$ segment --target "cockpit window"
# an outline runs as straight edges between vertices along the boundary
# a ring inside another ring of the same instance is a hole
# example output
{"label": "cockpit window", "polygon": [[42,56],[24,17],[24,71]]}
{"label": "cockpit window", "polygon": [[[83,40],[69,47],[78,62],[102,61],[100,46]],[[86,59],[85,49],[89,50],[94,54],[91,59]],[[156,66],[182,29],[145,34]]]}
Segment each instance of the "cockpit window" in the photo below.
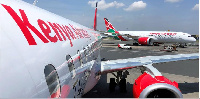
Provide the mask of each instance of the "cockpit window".
{"label": "cockpit window", "polygon": [[192,36],[187,36],[190,37]]}

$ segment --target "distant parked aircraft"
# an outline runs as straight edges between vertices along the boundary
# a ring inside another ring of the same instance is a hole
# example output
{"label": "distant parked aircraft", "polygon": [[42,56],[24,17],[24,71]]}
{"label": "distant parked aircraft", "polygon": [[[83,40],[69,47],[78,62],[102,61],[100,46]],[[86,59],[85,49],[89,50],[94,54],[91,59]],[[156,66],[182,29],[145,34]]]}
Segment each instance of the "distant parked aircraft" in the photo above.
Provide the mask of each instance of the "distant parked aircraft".
{"label": "distant parked aircraft", "polygon": [[135,44],[148,45],[153,45],[155,43],[177,43],[182,44],[194,42],[197,40],[193,37],[191,37],[191,35],[187,33],[179,32],[162,31],[117,31],[109,21],[107,18],[104,18],[107,31],[107,32],[111,32],[115,39],[121,40],[124,41],[131,41],[138,42]]}

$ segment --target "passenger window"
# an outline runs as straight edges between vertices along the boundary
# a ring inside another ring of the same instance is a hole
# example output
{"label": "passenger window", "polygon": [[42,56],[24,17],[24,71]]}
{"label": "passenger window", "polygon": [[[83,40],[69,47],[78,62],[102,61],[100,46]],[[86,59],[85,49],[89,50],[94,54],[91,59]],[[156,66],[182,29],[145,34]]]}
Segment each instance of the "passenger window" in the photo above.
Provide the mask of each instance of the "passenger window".
{"label": "passenger window", "polygon": [[56,70],[54,66],[50,64],[47,64],[49,65],[45,66],[44,72],[46,81],[49,91],[49,92],[51,96],[51,98],[59,98],[60,96],[60,84],[58,75]]}

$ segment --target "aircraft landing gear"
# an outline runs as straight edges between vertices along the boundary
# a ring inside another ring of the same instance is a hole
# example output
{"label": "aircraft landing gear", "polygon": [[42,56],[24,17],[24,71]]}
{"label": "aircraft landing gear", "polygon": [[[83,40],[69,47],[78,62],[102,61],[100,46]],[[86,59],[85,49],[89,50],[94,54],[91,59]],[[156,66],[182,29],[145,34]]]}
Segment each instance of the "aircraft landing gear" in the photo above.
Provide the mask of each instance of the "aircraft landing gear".
{"label": "aircraft landing gear", "polygon": [[138,46],[139,45],[136,41],[135,43],[134,41],[133,46]]}
{"label": "aircraft landing gear", "polygon": [[153,46],[159,46],[159,43],[155,42],[154,41]]}
{"label": "aircraft landing gear", "polygon": [[186,43],[182,43],[184,44],[179,44],[179,47],[184,48],[185,48],[186,45],[187,47]]}
{"label": "aircraft landing gear", "polygon": [[115,81],[115,78],[110,78],[109,89],[110,92],[114,92],[115,90],[116,85],[117,85]]}
{"label": "aircraft landing gear", "polygon": [[109,87],[110,92],[114,92],[115,90],[115,88],[118,84],[121,93],[126,93],[127,92],[126,87],[126,79],[128,74],[129,76],[129,73],[126,69],[123,73],[123,71],[119,71],[118,70],[117,75],[115,73],[111,73],[116,77],[116,81],[115,83],[115,78],[110,78],[110,82]]}
{"label": "aircraft landing gear", "polygon": [[127,92],[126,87],[126,79],[124,78],[120,80],[119,84],[120,92],[122,93],[126,93]]}

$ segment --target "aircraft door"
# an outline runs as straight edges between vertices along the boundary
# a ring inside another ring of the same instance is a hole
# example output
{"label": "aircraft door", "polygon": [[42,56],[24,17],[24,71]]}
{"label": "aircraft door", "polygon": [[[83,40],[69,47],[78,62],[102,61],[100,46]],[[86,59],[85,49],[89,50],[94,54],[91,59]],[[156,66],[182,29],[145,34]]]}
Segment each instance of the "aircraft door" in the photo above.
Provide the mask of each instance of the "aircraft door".
{"label": "aircraft door", "polygon": [[50,95],[51,98],[59,98],[60,96],[60,91],[61,93],[60,87],[60,83],[58,75],[56,70],[54,66],[50,64],[49,64],[46,66],[45,67],[44,71],[46,82],[47,83]]}

